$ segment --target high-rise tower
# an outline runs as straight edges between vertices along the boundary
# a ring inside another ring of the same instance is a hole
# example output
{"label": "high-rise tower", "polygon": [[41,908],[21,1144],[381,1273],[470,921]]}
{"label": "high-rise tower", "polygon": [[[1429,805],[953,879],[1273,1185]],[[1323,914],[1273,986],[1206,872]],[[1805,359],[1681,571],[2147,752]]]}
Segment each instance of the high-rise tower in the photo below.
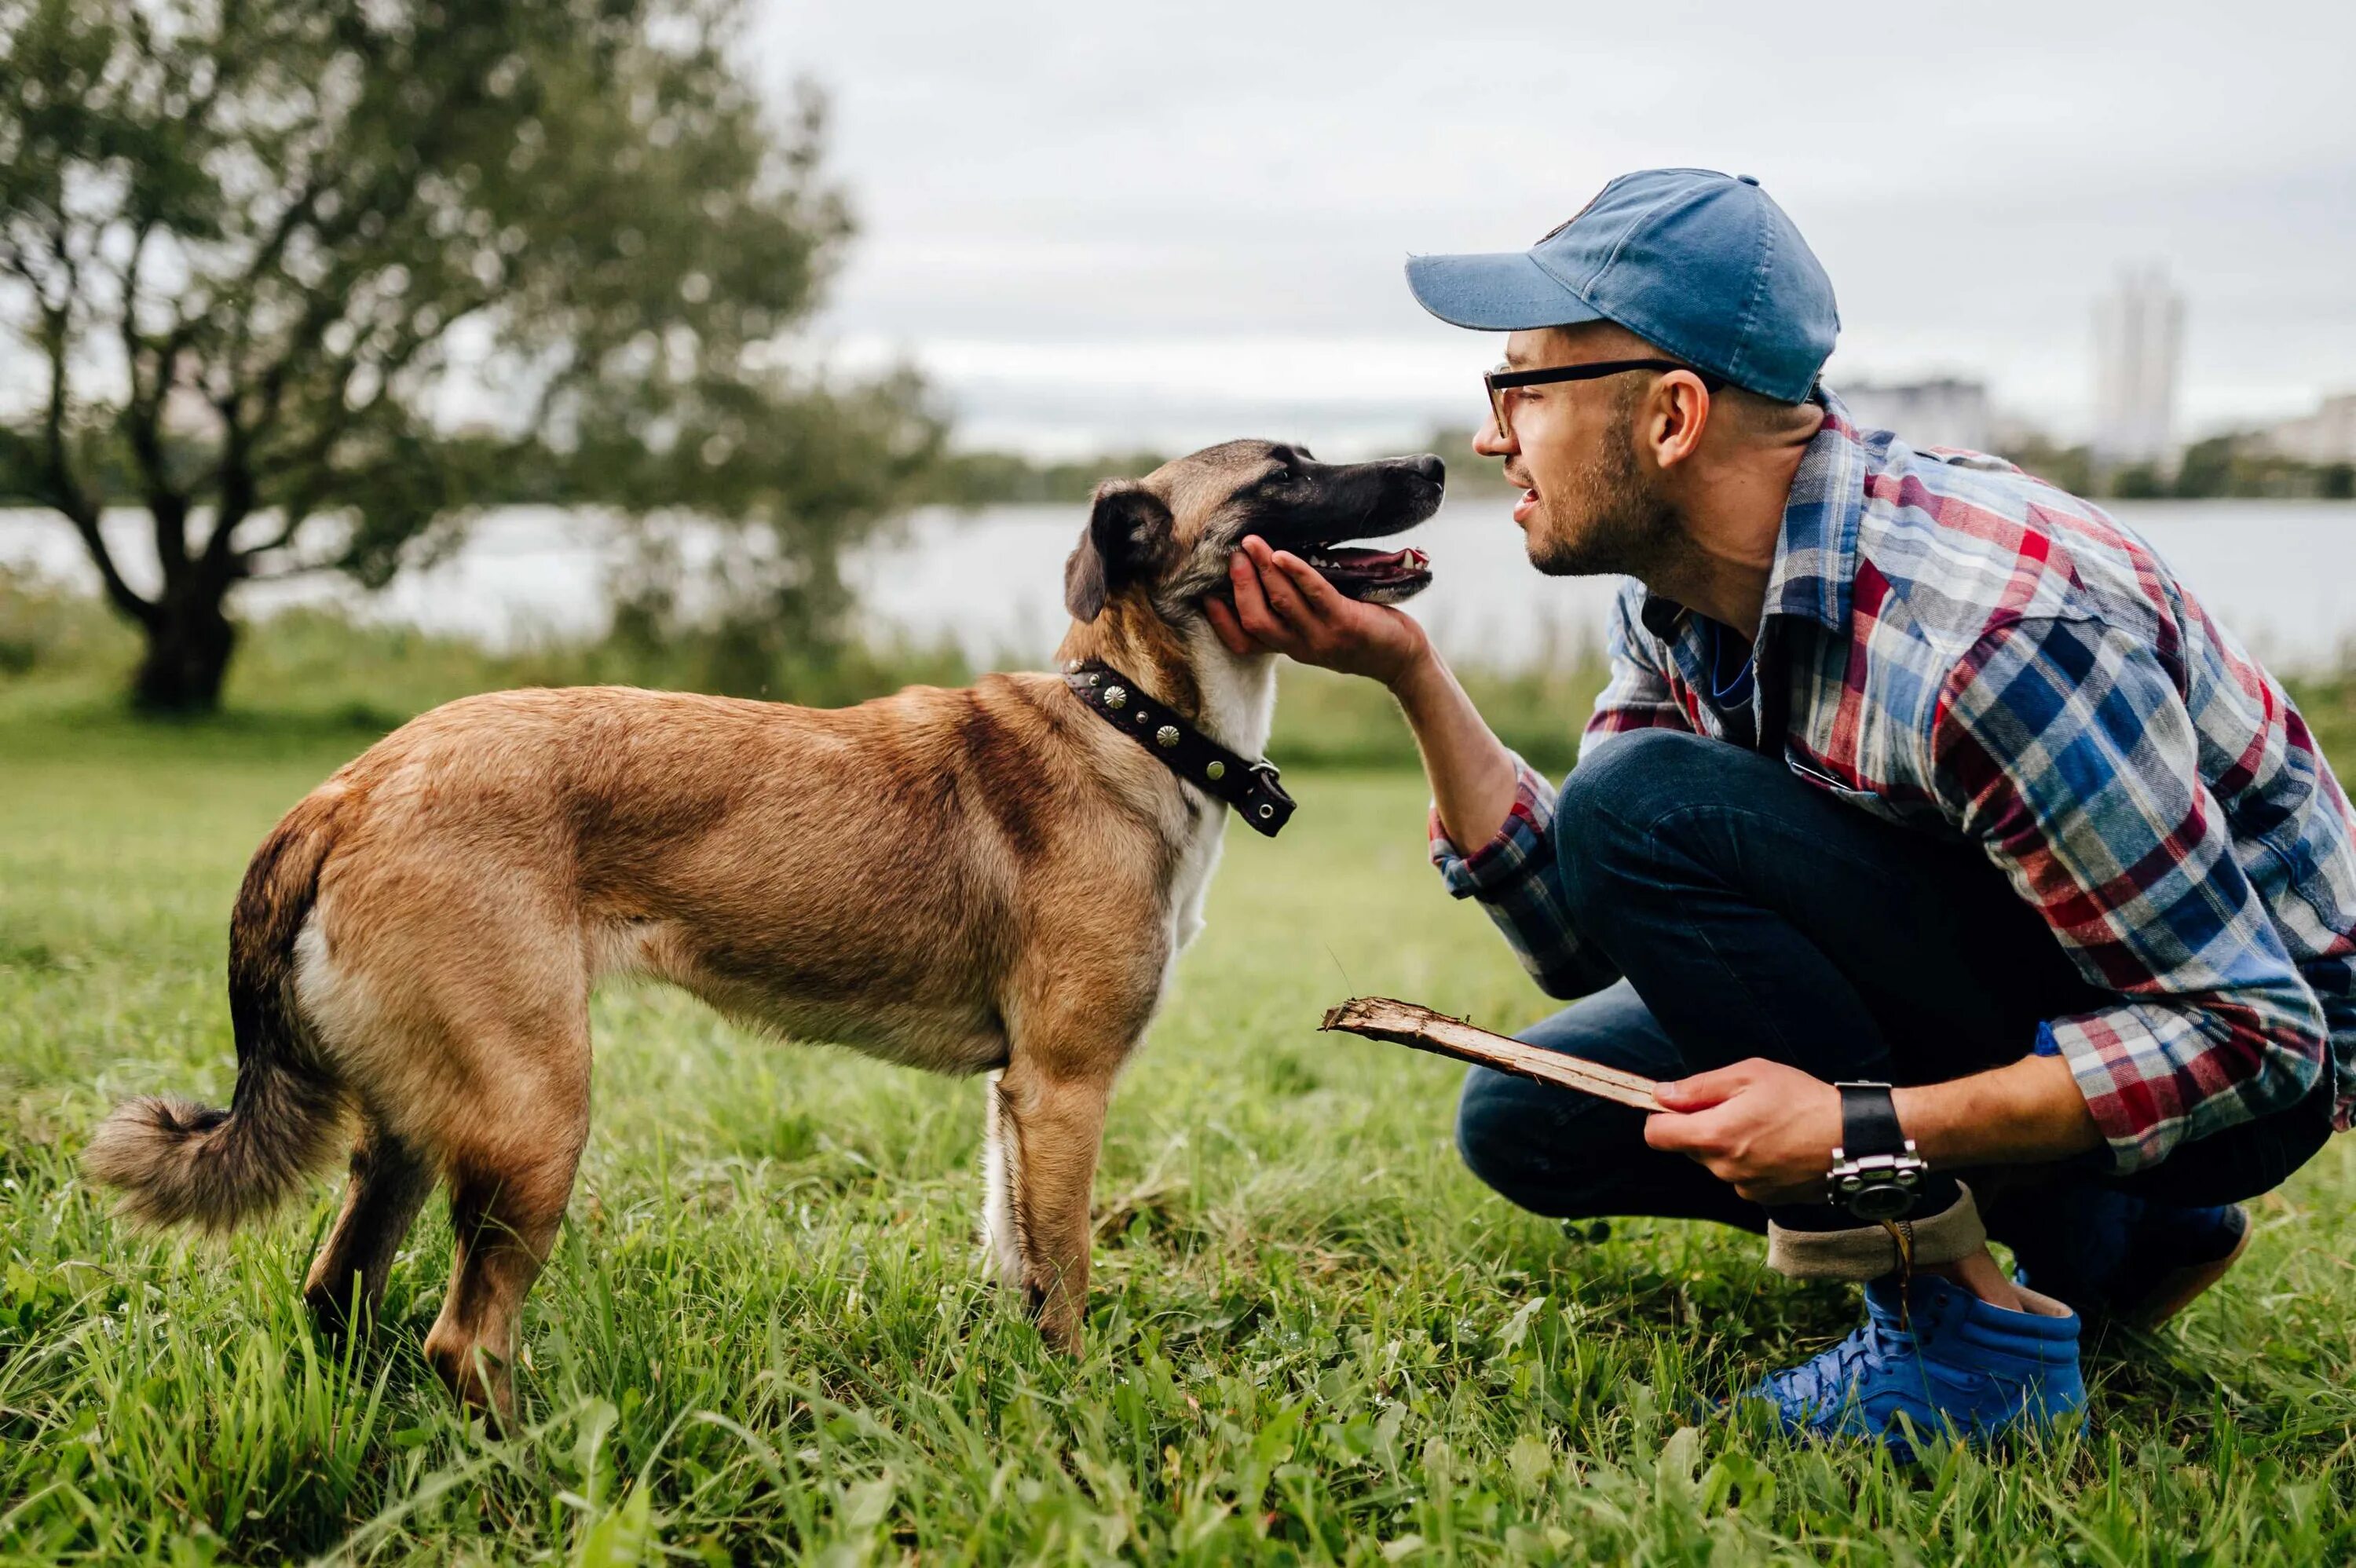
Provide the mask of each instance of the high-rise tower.
{"label": "high-rise tower", "polygon": [[2096,414],[2091,452],[2098,464],[2153,464],[2167,469],[2176,462],[2175,417],[2185,302],[2158,266],[2124,272],[2116,290],[2096,302]]}

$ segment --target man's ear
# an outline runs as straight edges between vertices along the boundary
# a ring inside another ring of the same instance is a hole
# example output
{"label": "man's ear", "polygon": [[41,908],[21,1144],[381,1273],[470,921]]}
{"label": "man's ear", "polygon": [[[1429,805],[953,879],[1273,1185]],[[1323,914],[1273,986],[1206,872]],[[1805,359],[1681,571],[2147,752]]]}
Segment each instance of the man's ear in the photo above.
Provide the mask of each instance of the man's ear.
{"label": "man's ear", "polygon": [[1099,483],[1094,493],[1089,520],[1066,567],[1066,607],[1076,620],[1090,623],[1100,613],[1109,594],[1130,581],[1150,556],[1154,533],[1168,527],[1172,516],[1162,500],[1132,480],[1121,479]]}

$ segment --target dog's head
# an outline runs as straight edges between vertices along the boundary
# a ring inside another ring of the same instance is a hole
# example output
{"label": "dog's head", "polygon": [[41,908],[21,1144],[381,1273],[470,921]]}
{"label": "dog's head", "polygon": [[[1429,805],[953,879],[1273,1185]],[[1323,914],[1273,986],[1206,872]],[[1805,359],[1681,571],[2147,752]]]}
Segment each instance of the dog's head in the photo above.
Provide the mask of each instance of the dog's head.
{"label": "dog's head", "polygon": [[1204,596],[1226,589],[1228,557],[1254,535],[1312,563],[1340,592],[1358,601],[1394,604],[1420,592],[1432,579],[1423,552],[1342,548],[1349,540],[1387,536],[1421,523],[1438,510],[1446,475],[1441,459],[1430,453],[1346,464],[1320,464],[1298,445],[1256,440],[1227,442],[1172,461],[1141,478],[1106,481],[1094,493],[1089,521],[1066,567],[1066,604],[1076,620],[1094,621],[1109,598],[1133,586],[1141,589],[1165,620],[1196,612]]}

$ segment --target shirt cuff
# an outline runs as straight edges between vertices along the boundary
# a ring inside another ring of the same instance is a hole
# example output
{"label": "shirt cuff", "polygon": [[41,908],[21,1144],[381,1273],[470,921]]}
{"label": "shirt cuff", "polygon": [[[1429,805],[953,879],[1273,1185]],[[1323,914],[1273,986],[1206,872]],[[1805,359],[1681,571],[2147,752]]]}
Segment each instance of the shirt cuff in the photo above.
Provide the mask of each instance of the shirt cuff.
{"label": "shirt cuff", "polygon": [[2164,1105],[2158,1091],[2168,1089],[2169,1063],[2158,1054],[2148,1029],[2126,1008],[2050,1020],[2040,1027],[2035,1053],[2063,1057],[2109,1151],[2111,1172],[2124,1175],[2158,1163],[2182,1140],[2183,1118]]}
{"label": "shirt cuff", "polygon": [[1553,854],[1547,837],[1555,812],[1556,792],[1551,783],[1515,754],[1516,785],[1513,806],[1495,837],[1468,855],[1447,837],[1435,805],[1430,811],[1428,828],[1430,858],[1451,897],[1488,898],[1521,879]]}

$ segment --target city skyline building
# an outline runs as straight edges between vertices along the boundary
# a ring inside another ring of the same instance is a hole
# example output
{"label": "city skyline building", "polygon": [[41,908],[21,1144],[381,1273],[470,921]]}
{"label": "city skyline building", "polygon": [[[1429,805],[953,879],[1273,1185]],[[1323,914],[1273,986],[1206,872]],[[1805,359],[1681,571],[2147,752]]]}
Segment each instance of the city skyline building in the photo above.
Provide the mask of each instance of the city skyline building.
{"label": "city skyline building", "polygon": [[1985,451],[1990,448],[1995,426],[1987,383],[1980,379],[1949,375],[1911,381],[1860,382],[1837,386],[1838,394],[1862,425],[1892,431],[1915,448],[1944,447]]}
{"label": "city skyline building", "polygon": [[2322,464],[2356,462],[2356,390],[2323,398],[2313,413],[2277,423],[2268,433],[2267,443],[2278,453],[2303,462]]}
{"label": "city skyline building", "polygon": [[2116,286],[2095,304],[2095,415],[2090,453],[2098,465],[2112,466],[2148,464],[2169,469],[2178,458],[2177,420],[2185,304],[2160,265],[2155,264],[2124,271]]}

